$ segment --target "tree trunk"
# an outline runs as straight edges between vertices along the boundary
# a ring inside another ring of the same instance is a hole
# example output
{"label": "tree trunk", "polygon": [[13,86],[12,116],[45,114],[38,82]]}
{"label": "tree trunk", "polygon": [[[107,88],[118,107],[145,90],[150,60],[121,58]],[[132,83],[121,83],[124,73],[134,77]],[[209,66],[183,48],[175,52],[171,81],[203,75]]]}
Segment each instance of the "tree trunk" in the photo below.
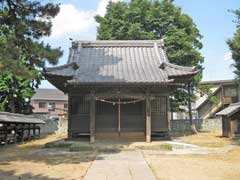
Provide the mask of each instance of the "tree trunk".
{"label": "tree trunk", "polygon": [[188,94],[189,96],[188,101],[188,105],[189,119],[191,127],[191,130],[193,134],[197,134],[197,130],[196,127],[195,122],[192,117],[192,113],[191,98],[192,94],[191,89],[191,85],[189,82],[188,87]]}
{"label": "tree trunk", "polygon": [[9,103],[11,111],[11,113],[15,113],[15,104],[14,99],[11,99]]}

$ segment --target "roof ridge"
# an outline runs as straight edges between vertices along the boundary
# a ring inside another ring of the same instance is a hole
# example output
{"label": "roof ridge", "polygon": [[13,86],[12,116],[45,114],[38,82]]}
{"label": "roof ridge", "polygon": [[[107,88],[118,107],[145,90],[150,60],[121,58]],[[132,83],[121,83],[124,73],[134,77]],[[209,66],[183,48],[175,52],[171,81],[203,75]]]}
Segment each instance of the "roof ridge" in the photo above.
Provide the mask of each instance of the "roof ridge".
{"label": "roof ridge", "polygon": [[70,62],[72,63],[61,65],[62,66],[53,67],[45,68],[46,71],[50,71],[63,69],[68,67],[71,66],[72,66],[74,70],[79,68],[79,65],[75,62]]}
{"label": "roof ridge", "polygon": [[28,115],[16,113],[12,113],[8,112],[0,111],[0,114],[14,116],[23,117],[30,118],[34,118],[36,117],[32,115]]}
{"label": "roof ridge", "polygon": [[101,46],[110,47],[108,46],[117,47],[124,47],[122,46],[129,47],[149,47],[153,47],[155,42],[158,46],[163,47],[164,45],[163,39],[158,39],[160,40],[98,40],[90,41],[86,40],[78,41],[73,41],[72,43],[72,47],[97,47]]}
{"label": "roof ridge", "polygon": [[165,65],[176,69],[179,69],[192,72],[197,70],[196,69],[195,67],[183,66],[178,65],[168,62],[164,62]]}

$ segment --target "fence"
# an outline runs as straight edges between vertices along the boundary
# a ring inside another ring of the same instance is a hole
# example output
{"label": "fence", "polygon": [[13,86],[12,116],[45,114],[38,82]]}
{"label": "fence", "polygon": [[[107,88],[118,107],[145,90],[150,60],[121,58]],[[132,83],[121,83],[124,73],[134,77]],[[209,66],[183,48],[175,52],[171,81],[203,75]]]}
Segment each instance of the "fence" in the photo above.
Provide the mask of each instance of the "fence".
{"label": "fence", "polygon": [[[196,119],[194,120],[196,125],[197,130],[202,131],[215,131],[222,130],[222,122],[220,118],[217,118],[213,119]],[[179,119],[177,120],[171,120],[170,124],[171,126],[171,131],[172,135],[186,135],[191,133],[191,128],[190,121],[187,119]]]}
{"label": "fence", "polygon": [[68,123],[67,118],[59,117],[59,120],[57,120],[49,119],[49,115],[41,114],[35,114],[35,116],[45,121],[45,124],[39,125],[41,129],[41,135],[45,135],[57,133],[63,133],[67,132]]}

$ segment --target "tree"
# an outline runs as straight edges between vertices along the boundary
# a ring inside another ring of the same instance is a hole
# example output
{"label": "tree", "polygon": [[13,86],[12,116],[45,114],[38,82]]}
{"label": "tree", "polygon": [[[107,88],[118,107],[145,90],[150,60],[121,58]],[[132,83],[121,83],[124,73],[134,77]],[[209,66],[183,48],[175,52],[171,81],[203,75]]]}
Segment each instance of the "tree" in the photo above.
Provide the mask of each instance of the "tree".
{"label": "tree", "polygon": [[62,54],[61,48],[52,48],[49,44],[45,44],[39,40],[45,36],[49,36],[51,32],[51,19],[56,16],[59,11],[59,5],[56,5],[49,3],[42,5],[40,1],[20,0],[0,0],[1,5],[0,8],[0,24],[1,22],[0,31],[0,73],[1,78],[0,81],[0,106],[3,110],[7,110],[13,112],[22,112],[22,108],[26,98],[30,98],[34,91],[34,88],[38,87],[42,78],[42,72],[47,62],[48,63],[54,65],[58,63],[58,59]]}
{"label": "tree", "polygon": [[[180,65],[187,66],[195,66],[200,70],[202,70],[202,64],[204,60],[199,51],[202,47],[200,40],[202,36],[191,18],[187,15],[181,12],[181,9],[177,7],[173,4],[173,0],[164,0],[160,1],[156,0],[151,1],[147,0],[132,0],[128,3],[122,2],[115,3],[111,2],[108,4],[107,11],[104,17],[98,16],[95,18],[99,25],[97,32],[97,39],[104,40],[129,40],[164,39],[167,55],[170,62]],[[185,91],[178,91],[175,97],[171,100],[173,108],[175,106],[175,110],[179,110],[182,105],[187,105],[192,98],[192,95],[188,95],[187,87],[185,87]],[[201,79],[201,73],[194,77],[194,84],[197,84]],[[194,123],[191,119],[191,122],[194,127]]]}
{"label": "tree", "polygon": [[233,60],[234,60],[234,64],[233,65],[235,69],[234,72],[236,76],[236,77],[240,82],[240,9],[233,11],[232,12],[236,15],[236,19],[238,19],[235,21],[236,25],[236,32],[235,32],[233,37],[232,38],[227,40],[227,43],[231,51]]}

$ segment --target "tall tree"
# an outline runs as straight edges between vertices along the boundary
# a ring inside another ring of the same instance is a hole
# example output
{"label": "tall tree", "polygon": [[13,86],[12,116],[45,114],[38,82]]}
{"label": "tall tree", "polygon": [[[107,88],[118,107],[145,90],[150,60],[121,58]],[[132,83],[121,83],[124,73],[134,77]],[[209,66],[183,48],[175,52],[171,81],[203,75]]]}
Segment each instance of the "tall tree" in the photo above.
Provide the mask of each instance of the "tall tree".
{"label": "tall tree", "polygon": [[1,5],[0,9],[0,73],[1,78],[0,80],[0,101],[2,110],[8,110],[14,112],[22,112],[22,108],[26,103],[26,98],[30,98],[35,88],[39,85],[42,78],[42,71],[46,63],[54,65],[58,63],[58,59],[62,54],[61,48],[51,48],[51,46],[39,40],[45,36],[49,36],[51,32],[51,19],[57,15],[59,11],[59,6],[51,3],[41,4],[41,1],[21,0],[0,0]]}
{"label": "tall tree", "polygon": [[233,65],[235,69],[234,72],[236,76],[240,83],[240,9],[234,11],[233,11],[232,11],[236,16],[236,20],[234,21],[236,24],[236,31],[233,36],[232,38],[227,40],[227,43],[231,51],[233,60],[234,60],[234,64]]}
{"label": "tall tree", "polygon": [[[202,47],[201,41],[202,36],[193,21],[191,17],[183,13],[180,8],[175,6],[172,0],[151,0],[153,1],[145,0],[132,0],[128,3],[124,2],[113,3],[115,2],[110,2],[107,8],[107,11],[104,17],[98,16],[95,18],[99,25],[97,32],[97,39],[102,40],[129,40],[164,39],[167,55],[170,62],[180,65],[187,66],[195,66],[200,70],[202,70],[202,64],[204,60],[199,51]],[[189,95],[186,86],[184,91],[180,90],[175,97],[171,100],[173,109],[171,110],[176,111],[180,110],[181,106],[186,106],[193,96]],[[197,84],[201,79],[201,74],[198,74],[194,80],[194,84]],[[191,120],[194,128],[194,122]],[[195,131],[195,128],[192,129]]]}

